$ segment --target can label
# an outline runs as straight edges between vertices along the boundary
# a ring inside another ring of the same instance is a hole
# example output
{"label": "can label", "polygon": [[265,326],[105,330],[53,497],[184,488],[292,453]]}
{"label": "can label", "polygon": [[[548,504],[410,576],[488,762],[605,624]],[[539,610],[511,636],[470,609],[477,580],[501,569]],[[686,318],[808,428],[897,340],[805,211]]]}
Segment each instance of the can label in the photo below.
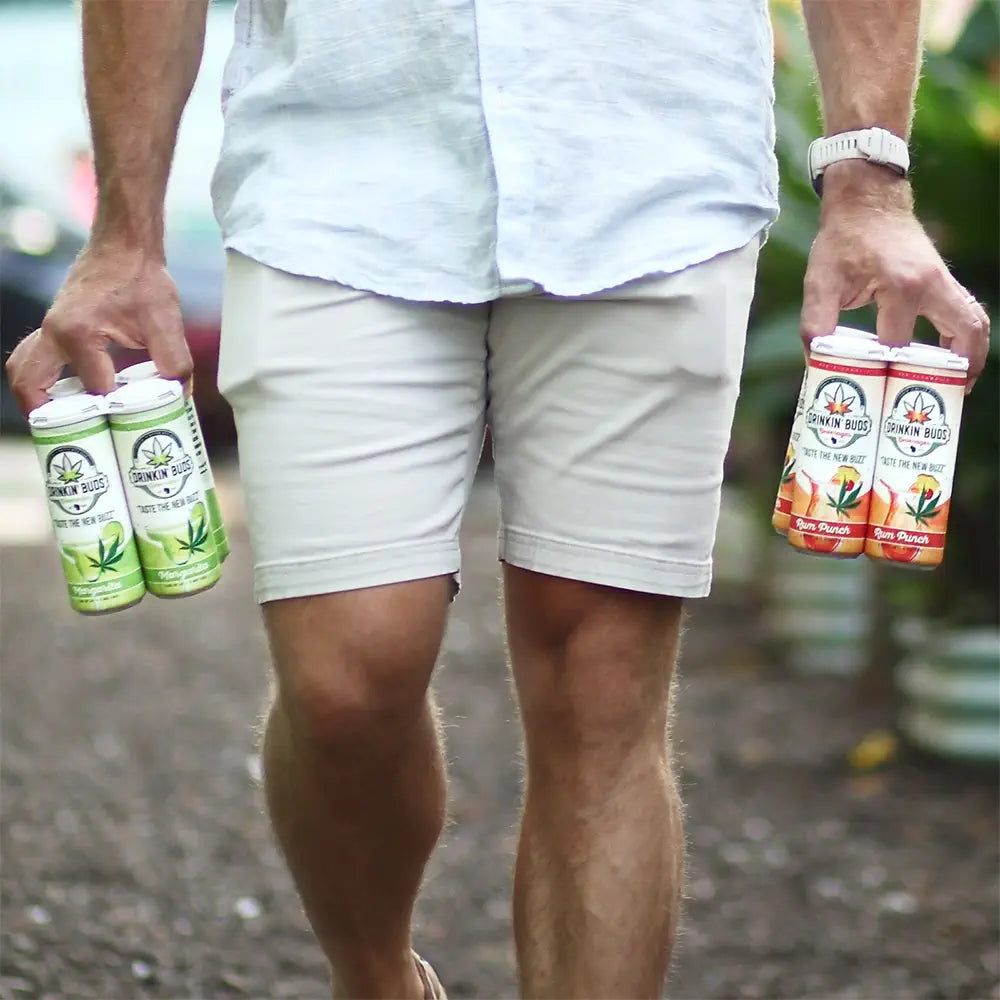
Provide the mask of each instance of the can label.
{"label": "can label", "polygon": [[192,397],[187,397],[185,404],[185,411],[190,431],[194,455],[202,482],[213,539],[220,563],[229,555],[230,548],[220,506],[199,420]]}
{"label": "can label", "polygon": [[112,437],[123,477],[143,570],[149,591],[158,596],[181,596],[205,589],[218,581],[220,570],[204,491],[185,410],[183,404],[162,415],[150,418],[148,413],[111,416]]}
{"label": "can label", "polygon": [[70,428],[59,428],[50,433],[33,429],[33,437],[41,467],[49,509],[72,607],[82,613],[93,614],[130,606],[142,598],[146,589],[131,525],[124,491],[107,422],[102,415]]}
{"label": "can label", "polygon": [[863,552],[875,461],[878,423],[885,387],[885,363],[812,356],[809,362],[788,535],[791,545],[823,555],[856,556]]}
{"label": "can label", "polygon": [[878,456],[865,553],[871,557],[922,567],[934,567],[942,561],[954,475],[959,429],[966,379],[945,371],[924,370],[912,365],[892,365],[889,370],[881,427]]}
{"label": "can label", "polygon": [[781,535],[787,534],[794,493],[797,451],[799,447],[805,406],[806,385],[808,374],[808,369],[804,374],[796,402],[795,411],[772,516],[772,527]]}

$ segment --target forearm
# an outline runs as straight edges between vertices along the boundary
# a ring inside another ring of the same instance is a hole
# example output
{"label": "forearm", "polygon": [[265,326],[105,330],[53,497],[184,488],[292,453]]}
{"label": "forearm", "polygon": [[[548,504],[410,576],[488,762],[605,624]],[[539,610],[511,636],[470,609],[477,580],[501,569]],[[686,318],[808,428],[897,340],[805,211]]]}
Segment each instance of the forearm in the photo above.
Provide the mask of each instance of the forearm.
{"label": "forearm", "polygon": [[[921,0],[803,0],[803,10],[818,72],[825,133],[831,134],[878,125],[906,139],[909,135],[921,55],[920,30]],[[857,161],[833,164],[824,180],[824,199],[842,186],[870,186],[908,197],[908,186],[883,168]]]}
{"label": "forearm", "polygon": [[162,254],[164,197],[181,115],[196,77],[202,54],[208,0],[82,0],[84,72],[98,187],[98,203],[93,238],[119,241],[153,253]]}

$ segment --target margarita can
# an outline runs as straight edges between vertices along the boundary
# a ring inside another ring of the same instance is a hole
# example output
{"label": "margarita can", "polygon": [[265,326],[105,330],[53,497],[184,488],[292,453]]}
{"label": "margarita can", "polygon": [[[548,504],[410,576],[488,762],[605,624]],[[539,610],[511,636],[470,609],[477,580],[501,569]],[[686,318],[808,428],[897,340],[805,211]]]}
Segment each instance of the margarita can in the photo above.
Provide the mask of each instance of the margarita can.
{"label": "margarita can", "polygon": [[[802,377],[789,439],[786,449],[782,471],[772,516],[772,526],[777,533],[783,535],[787,534],[794,490],[797,454],[800,444],[805,403],[806,384],[808,373],[808,366]],[[847,327],[836,327],[835,335],[855,338],[868,341],[877,341],[876,334]]]}
{"label": "margarita can", "polygon": [[146,590],[102,397],[78,394],[49,401],[33,411],[28,419],[40,463],[49,509],[72,607],[82,614],[98,614],[125,609],[141,600]]}
{"label": "margarita can", "polygon": [[841,557],[856,557],[864,551],[867,522],[889,350],[878,343],[835,334],[815,339],[811,344],[788,537],[792,546],[811,553]]}
{"label": "margarita can", "polygon": [[59,398],[87,393],[79,377],[71,376],[58,380],[46,391],[51,399]]}
{"label": "margarita can", "polygon": [[870,557],[918,568],[932,569],[942,562],[954,475],[960,423],[967,378],[968,360],[950,352],[913,345],[894,350],[888,372],[887,387],[881,421],[878,456],[865,553]]}
{"label": "margarita can", "polygon": [[106,398],[113,442],[122,476],[148,591],[159,597],[182,597],[213,587],[220,575],[220,565],[213,538],[207,504],[185,408],[183,389],[178,381],[150,378],[122,385]]}
{"label": "margarita can", "polygon": [[[214,542],[220,562],[224,561],[230,552],[230,548],[214,481],[200,423],[192,396],[185,398],[185,412],[190,428],[195,457],[203,484]],[[117,374],[117,378],[120,384],[156,377],[158,373],[155,363],[150,360],[126,368]]]}

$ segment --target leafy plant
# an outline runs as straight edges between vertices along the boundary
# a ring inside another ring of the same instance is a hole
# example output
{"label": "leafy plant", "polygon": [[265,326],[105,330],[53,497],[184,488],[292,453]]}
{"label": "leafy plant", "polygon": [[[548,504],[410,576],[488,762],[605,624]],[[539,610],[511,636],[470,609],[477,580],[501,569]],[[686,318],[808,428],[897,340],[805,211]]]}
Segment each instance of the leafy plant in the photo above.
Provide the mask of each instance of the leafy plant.
{"label": "leafy plant", "polygon": [[175,539],[179,549],[187,554],[188,558],[195,553],[204,553],[208,537],[208,531],[205,519],[201,518],[196,523],[194,519],[189,519],[187,526],[187,539]]}
{"label": "leafy plant", "polygon": [[143,449],[143,454],[150,466],[157,467],[161,467],[167,465],[173,458],[170,446],[161,444],[160,441],[154,438],[150,449]]}
{"label": "leafy plant", "polygon": [[116,565],[123,558],[125,551],[120,537],[116,537],[111,540],[110,544],[106,546],[103,539],[99,539],[98,555],[97,559],[91,556],[87,557],[92,568],[96,570],[96,575],[98,579],[107,572],[117,572]]}
{"label": "leafy plant", "polygon": [[61,466],[56,466],[59,481],[63,483],[72,483],[82,479],[82,459],[75,462],[67,455],[63,455],[63,462]]}
{"label": "leafy plant", "polygon": [[916,524],[927,527],[931,519],[937,517],[940,512],[938,505],[940,498],[940,492],[936,493],[929,487],[920,491],[915,506],[908,501],[906,505],[908,513],[914,518]]}
{"label": "leafy plant", "polygon": [[853,480],[844,478],[841,482],[839,493],[836,499],[831,495],[827,493],[827,501],[840,519],[848,519],[850,511],[860,506],[860,495],[862,487],[861,482],[856,485]]}

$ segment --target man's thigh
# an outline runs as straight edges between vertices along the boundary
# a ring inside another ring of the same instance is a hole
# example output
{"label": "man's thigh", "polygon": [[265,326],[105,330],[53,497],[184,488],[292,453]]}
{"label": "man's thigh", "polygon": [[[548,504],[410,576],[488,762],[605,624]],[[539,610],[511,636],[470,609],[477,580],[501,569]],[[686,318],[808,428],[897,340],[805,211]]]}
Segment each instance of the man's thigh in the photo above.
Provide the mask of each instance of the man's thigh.
{"label": "man's thigh", "polygon": [[254,554],[256,598],[261,602],[351,590],[459,572],[459,522],[482,444],[485,397],[486,307],[404,302],[316,279],[290,275],[231,252],[227,262],[219,384],[234,408],[250,538]]}
{"label": "man's thigh", "polygon": [[644,279],[596,295],[571,299],[543,296],[503,299],[494,306],[489,333],[488,395],[502,518],[500,556],[508,564],[541,573],[652,594],[700,598],[708,593],[724,463],[737,396],[758,251],[756,238],[750,245],[673,275]]}

